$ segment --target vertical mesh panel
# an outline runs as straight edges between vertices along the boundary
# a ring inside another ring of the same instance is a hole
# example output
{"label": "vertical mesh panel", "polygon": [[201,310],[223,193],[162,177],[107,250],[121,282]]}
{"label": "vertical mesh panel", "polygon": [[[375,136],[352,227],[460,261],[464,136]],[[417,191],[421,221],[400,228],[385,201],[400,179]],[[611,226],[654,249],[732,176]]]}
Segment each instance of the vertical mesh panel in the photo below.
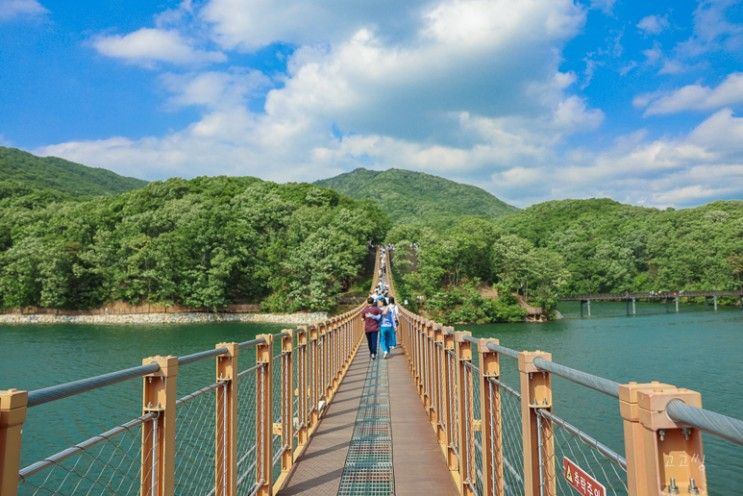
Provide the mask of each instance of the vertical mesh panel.
{"label": "vertical mesh panel", "polygon": [[[215,459],[215,415],[216,389],[222,387],[222,383],[214,383],[179,399],[176,404],[176,453],[175,476],[175,494],[207,494],[213,489],[215,477],[214,473]],[[219,403],[216,407],[222,413],[223,405]]]}
{"label": "vertical mesh panel", "polygon": [[623,457],[566,421],[546,411],[537,410],[542,422],[552,433],[554,441],[554,459],[544,461],[555,463],[555,474],[545,473],[545,483],[552,482],[556,484],[558,494],[579,494],[569,484],[563,472],[563,461],[565,456],[605,487],[607,495],[618,496],[626,496],[628,492],[626,482],[626,462]]}
{"label": "vertical mesh panel", "polygon": [[26,467],[20,471],[19,495],[64,495],[68,496],[100,494],[135,495],[139,494],[140,482],[140,463],[149,468],[152,464],[153,450],[145,450],[143,462],[141,458],[141,446],[152,446],[152,439],[149,435],[142,439],[142,425],[146,422],[157,423],[157,414],[147,414],[86,440],[47,458]]}

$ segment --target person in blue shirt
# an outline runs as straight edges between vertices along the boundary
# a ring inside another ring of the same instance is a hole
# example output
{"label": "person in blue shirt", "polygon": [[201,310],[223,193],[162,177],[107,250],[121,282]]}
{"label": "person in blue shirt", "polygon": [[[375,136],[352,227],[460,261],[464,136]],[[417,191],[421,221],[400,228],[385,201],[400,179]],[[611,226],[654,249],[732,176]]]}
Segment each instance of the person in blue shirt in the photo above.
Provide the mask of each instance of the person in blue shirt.
{"label": "person in blue shirt", "polygon": [[385,298],[380,300],[382,313],[380,324],[380,346],[382,350],[384,358],[387,358],[391,348],[395,342],[396,320],[396,314],[390,306]]}

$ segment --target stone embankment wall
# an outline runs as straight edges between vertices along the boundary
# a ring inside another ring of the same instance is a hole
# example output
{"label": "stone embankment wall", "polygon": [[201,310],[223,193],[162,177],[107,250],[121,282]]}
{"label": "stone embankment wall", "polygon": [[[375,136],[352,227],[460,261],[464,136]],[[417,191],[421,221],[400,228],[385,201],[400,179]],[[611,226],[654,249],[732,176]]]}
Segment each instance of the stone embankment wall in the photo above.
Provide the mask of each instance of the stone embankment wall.
{"label": "stone embankment wall", "polygon": [[188,312],[186,313],[154,313],[120,314],[44,314],[13,313],[0,315],[0,324],[75,324],[116,325],[130,324],[139,325],[172,324],[182,324],[228,322],[274,323],[297,325],[307,325],[327,319],[328,315],[324,312],[279,314],[257,313],[220,313]]}

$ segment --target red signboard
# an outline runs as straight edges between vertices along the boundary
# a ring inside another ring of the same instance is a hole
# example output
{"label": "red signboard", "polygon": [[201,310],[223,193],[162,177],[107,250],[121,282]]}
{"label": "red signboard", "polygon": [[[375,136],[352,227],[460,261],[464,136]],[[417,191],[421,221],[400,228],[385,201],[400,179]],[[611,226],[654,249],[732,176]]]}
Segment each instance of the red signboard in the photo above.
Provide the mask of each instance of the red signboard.
{"label": "red signboard", "polygon": [[582,496],[606,496],[606,488],[565,456],[563,458],[563,475],[570,485]]}

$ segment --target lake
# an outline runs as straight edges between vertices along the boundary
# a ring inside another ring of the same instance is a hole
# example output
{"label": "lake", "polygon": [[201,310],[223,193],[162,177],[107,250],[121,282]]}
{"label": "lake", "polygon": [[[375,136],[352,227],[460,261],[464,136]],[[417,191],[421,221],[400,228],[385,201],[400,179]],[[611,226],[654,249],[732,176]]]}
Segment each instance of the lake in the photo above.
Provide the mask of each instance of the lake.
{"label": "lake", "polygon": [[[743,412],[743,310],[723,309],[717,312],[700,305],[683,305],[678,315],[664,305],[639,303],[637,316],[627,318],[623,303],[593,303],[592,318],[580,319],[578,304],[567,304],[560,307],[566,319],[542,324],[504,324],[457,327],[472,331],[473,335],[499,337],[502,345],[519,350],[542,350],[551,352],[556,362],[620,382],[657,380],[700,391],[706,408],[737,417]],[[276,333],[284,325],[226,323],[176,326],[84,326],[80,325],[0,326],[0,388],[34,389],[138,365],[143,357],[158,354],[183,355],[211,348],[218,342],[248,340],[260,333]],[[30,409],[24,432],[23,465],[28,464],[141,414],[141,381],[133,380],[112,387]],[[554,413],[568,420],[617,451],[623,454],[621,425],[617,401],[555,377],[554,384]],[[743,492],[743,448],[705,436],[706,465],[712,494],[737,494]],[[179,396],[214,381],[214,361],[209,359],[182,368],[179,374]],[[514,361],[504,356],[502,378],[506,383],[517,384]],[[254,360],[253,353],[248,352],[248,360]]]}

